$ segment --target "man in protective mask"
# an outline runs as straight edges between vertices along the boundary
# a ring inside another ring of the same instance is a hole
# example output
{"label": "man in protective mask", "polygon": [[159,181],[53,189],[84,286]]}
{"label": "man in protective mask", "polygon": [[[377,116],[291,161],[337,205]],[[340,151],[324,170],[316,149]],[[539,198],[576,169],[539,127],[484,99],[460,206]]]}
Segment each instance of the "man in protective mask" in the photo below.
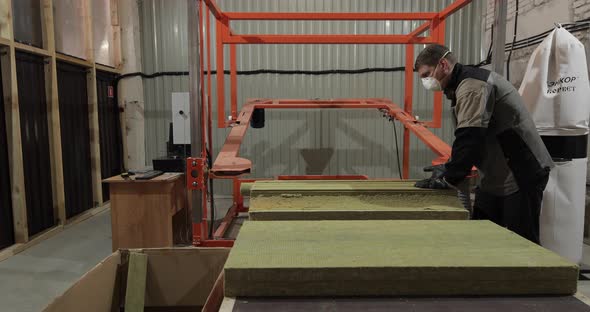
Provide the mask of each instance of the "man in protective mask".
{"label": "man in protective mask", "polygon": [[548,180],[550,170],[554,165],[518,92],[510,82],[494,72],[460,64],[447,47],[440,45],[428,45],[418,56],[415,62],[415,69],[419,75],[425,88],[432,91],[443,91],[451,103],[455,128],[455,136],[450,160],[444,165],[426,167],[424,171],[432,171],[432,177],[415,183],[418,188],[455,188],[464,182],[474,166],[478,169],[479,182],[473,207],[472,219],[488,219],[517,233],[535,243],[539,243],[539,223],[540,209],[544,190]]}

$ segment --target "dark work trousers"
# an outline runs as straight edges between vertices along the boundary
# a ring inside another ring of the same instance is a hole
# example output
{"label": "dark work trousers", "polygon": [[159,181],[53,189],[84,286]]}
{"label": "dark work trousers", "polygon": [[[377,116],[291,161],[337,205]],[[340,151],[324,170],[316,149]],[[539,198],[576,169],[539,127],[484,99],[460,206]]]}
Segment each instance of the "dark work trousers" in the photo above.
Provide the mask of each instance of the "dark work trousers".
{"label": "dark work trousers", "polygon": [[529,183],[529,185],[519,186],[520,190],[518,192],[505,196],[496,196],[477,189],[474,204],[473,219],[478,220],[489,220],[512,231],[533,242],[539,244],[539,221],[543,192],[548,182],[549,174],[538,179],[533,183]]}

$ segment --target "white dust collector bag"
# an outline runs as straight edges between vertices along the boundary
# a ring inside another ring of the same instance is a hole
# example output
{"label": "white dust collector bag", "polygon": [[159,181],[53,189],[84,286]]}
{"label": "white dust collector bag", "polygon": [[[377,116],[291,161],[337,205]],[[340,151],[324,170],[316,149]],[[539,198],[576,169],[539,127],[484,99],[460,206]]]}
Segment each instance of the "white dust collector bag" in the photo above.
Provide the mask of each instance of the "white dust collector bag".
{"label": "white dust collector bag", "polygon": [[[533,118],[540,135],[559,137],[583,136],[588,134],[590,107],[590,89],[584,45],[565,29],[558,27],[548,35],[532,54],[519,91]],[[583,248],[583,236],[587,158],[578,156],[556,162],[556,167],[552,170],[547,187],[544,193],[540,221],[540,239],[543,246],[576,263],[581,263]]]}
{"label": "white dust collector bag", "polygon": [[581,263],[583,254],[584,211],[585,207],[585,198],[586,186],[585,186],[587,158],[583,158],[565,162],[555,162],[556,167],[552,169],[548,183],[544,193],[540,221],[540,237],[541,245],[559,254],[563,257],[575,263]]}
{"label": "white dust collector bag", "polygon": [[534,51],[530,59],[519,91],[530,111],[540,135],[562,136],[583,135],[588,133],[590,110],[590,88],[588,82],[588,74],[585,50],[583,44],[564,28],[558,27],[553,30]]}

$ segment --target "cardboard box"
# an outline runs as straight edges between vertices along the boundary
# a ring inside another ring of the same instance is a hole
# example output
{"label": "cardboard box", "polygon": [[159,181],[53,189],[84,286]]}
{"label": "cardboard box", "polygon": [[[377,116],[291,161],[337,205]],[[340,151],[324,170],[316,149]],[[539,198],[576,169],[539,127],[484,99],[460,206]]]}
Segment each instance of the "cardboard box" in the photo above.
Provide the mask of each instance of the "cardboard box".
{"label": "cardboard box", "polygon": [[145,311],[199,311],[204,307],[203,311],[217,311],[223,297],[223,285],[222,270],[229,252],[228,248],[188,248],[137,249],[117,251],[105,259],[84,275],[73,285],[44,309],[45,312],[100,312],[123,311],[126,285],[126,275],[130,251],[143,253],[148,255],[146,280],[145,301]]}

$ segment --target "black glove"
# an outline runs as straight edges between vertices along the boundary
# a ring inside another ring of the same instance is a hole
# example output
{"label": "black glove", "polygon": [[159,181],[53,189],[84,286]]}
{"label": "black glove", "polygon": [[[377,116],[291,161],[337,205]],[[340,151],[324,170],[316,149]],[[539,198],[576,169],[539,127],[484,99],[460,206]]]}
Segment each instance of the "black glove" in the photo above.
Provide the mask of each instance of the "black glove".
{"label": "black glove", "polygon": [[439,164],[441,165],[435,165],[424,167],[423,170],[425,172],[432,172],[431,178],[443,178],[446,172],[446,168],[444,164]]}
{"label": "black glove", "polygon": [[440,165],[428,166],[423,169],[426,172],[432,172],[431,178],[424,179],[416,182],[414,186],[419,188],[436,189],[448,189],[449,187],[447,183],[443,178],[446,171],[444,163]]}

